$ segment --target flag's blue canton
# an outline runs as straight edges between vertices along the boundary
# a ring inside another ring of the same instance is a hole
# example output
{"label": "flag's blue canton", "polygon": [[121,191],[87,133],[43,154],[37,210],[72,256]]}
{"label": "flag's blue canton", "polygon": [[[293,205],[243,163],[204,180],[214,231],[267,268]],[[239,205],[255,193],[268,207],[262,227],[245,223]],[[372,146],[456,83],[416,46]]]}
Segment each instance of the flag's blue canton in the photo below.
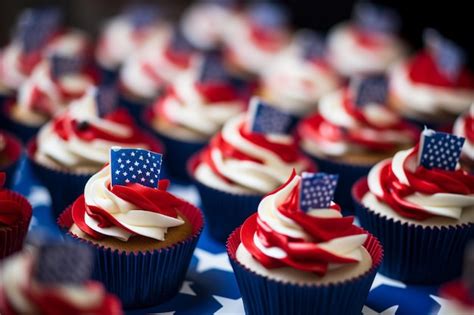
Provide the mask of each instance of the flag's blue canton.
{"label": "flag's blue canton", "polygon": [[300,209],[306,212],[313,209],[319,209],[328,208],[332,200],[337,185],[338,175],[322,173],[311,173],[303,172],[300,189]]}
{"label": "flag's blue canton", "polygon": [[157,153],[142,149],[118,148],[111,148],[111,155],[110,163],[111,169],[111,179],[112,185],[126,185],[130,183],[136,183],[153,188],[157,188],[160,176],[162,159],[162,154]]}
{"label": "flag's blue canton", "polygon": [[313,59],[320,58],[324,55],[326,50],[324,37],[320,34],[316,32],[309,30],[305,30],[299,32],[297,36],[297,40],[302,50],[303,57],[306,59]]}
{"label": "flag's blue canton", "polygon": [[465,54],[463,50],[457,45],[453,42],[443,37],[436,31],[432,29],[427,29],[424,34],[425,42],[432,52],[440,71],[453,80],[456,79],[465,61]]}
{"label": "flag's blue canton", "polygon": [[203,58],[203,61],[201,65],[199,76],[199,81],[204,83],[209,82],[221,82],[226,81],[231,82],[230,76],[223,63],[222,58],[222,54],[217,51],[213,51],[205,54]]}
{"label": "flag's blue canton", "polygon": [[252,115],[251,120],[252,122],[251,127],[251,131],[256,133],[273,134],[288,134],[293,124],[293,117],[288,113],[283,112],[270,105],[266,104],[259,99],[254,97],[251,102],[251,108],[250,108]]}
{"label": "flag's blue canton", "polygon": [[385,104],[387,96],[388,90],[388,81],[384,75],[374,75],[361,79],[356,83],[355,90],[356,96],[355,103],[359,106],[363,106],[372,103],[381,104]]}
{"label": "flag's blue canton", "polygon": [[141,28],[149,25],[153,23],[157,20],[158,16],[158,9],[156,5],[136,4],[138,5],[133,5],[127,8],[126,12],[126,16],[127,16],[130,22],[136,28]]}
{"label": "flag's blue canton", "polygon": [[370,3],[364,2],[356,5],[354,12],[356,22],[358,26],[364,30],[369,31],[385,33],[392,33],[397,31],[400,25],[400,21],[399,17],[395,11],[386,7],[381,6],[377,6]]}
{"label": "flag's blue canton", "polygon": [[37,247],[37,254],[35,270],[35,278],[38,282],[48,284],[79,284],[89,279],[92,271],[93,263],[93,253],[85,246],[72,243],[61,243],[57,242],[48,243]]}
{"label": "flag's blue canton", "polygon": [[76,73],[81,71],[83,65],[83,61],[81,58],[74,56],[63,56],[56,54],[54,54],[49,57],[51,65],[51,71],[54,78],[58,78],[67,74]]}
{"label": "flag's blue canton", "polygon": [[19,19],[16,35],[22,44],[24,51],[28,53],[32,52],[42,47],[51,35],[59,26],[61,18],[61,12],[56,8],[44,8],[42,9],[28,9],[22,13]]}
{"label": "flag's blue canton", "polygon": [[421,149],[420,158],[420,165],[421,165],[428,169],[435,168],[450,171],[455,170],[457,162],[458,162],[465,139],[451,134],[440,132],[436,132],[432,130],[424,130],[421,136],[420,151]]}
{"label": "flag's blue canton", "polygon": [[250,17],[255,24],[261,27],[270,29],[273,28],[278,28],[284,26],[287,22],[288,17],[287,16],[284,9],[280,6],[276,4],[268,2],[258,2],[250,7]]}
{"label": "flag's blue canton", "polygon": [[112,85],[101,85],[96,88],[95,96],[97,107],[99,117],[105,117],[109,113],[110,113],[114,110],[117,103],[117,93],[116,88]]}

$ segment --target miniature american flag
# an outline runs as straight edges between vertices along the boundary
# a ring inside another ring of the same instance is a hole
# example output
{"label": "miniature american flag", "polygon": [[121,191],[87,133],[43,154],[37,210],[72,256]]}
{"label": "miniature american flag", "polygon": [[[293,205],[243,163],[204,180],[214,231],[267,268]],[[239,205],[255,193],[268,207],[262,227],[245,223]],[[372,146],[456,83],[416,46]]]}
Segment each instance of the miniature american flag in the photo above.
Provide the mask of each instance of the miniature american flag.
{"label": "miniature american flag", "polygon": [[267,29],[271,29],[278,28],[284,26],[287,22],[287,15],[283,7],[274,3],[268,2],[257,2],[250,7],[249,13],[251,20],[258,26]]}
{"label": "miniature american flag", "polygon": [[70,242],[62,243],[55,241],[40,245],[36,248],[37,252],[35,274],[35,279],[39,282],[45,284],[79,284],[89,279],[93,266],[93,255],[89,248],[85,246]]}
{"label": "miniature american flag", "polygon": [[296,39],[297,42],[301,48],[303,58],[309,60],[320,58],[324,56],[326,50],[324,37],[320,34],[316,32],[309,30],[305,30],[298,32]]}
{"label": "miniature american flag", "polygon": [[50,8],[34,9],[29,9],[24,11],[20,16],[17,28],[16,35],[22,44],[24,51],[28,53],[35,51],[44,45],[46,41],[60,24],[61,14],[57,8],[49,7]]}
{"label": "miniature american flag", "polygon": [[162,154],[157,153],[142,149],[121,148],[115,147],[110,150],[111,182],[112,186],[117,185],[126,185],[130,183],[136,183],[153,188],[158,187],[161,169],[162,159]]}
{"label": "miniature american flag", "polygon": [[428,48],[432,51],[437,64],[441,72],[443,73],[449,78],[453,80],[457,79],[457,77],[465,61],[465,54],[463,50],[457,45],[453,42],[445,38],[440,34],[436,31],[432,29],[427,29],[424,33],[424,39]]}
{"label": "miniature american flag", "polygon": [[356,105],[363,106],[371,103],[380,104],[385,104],[387,96],[388,90],[388,81],[384,75],[374,75],[359,79],[355,79],[354,87],[356,95],[355,100]]}
{"label": "miniature american flag", "polygon": [[337,185],[338,175],[323,173],[313,173],[303,172],[300,187],[300,209],[306,212],[313,209],[321,209],[328,208],[332,200]]}
{"label": "miniature american flag", "polygon": [[95,88],[95,97],[97,106],[97,110],[99,117],[103,117],[114,110],[117,103],[117,92],[114,86],[110,85],[102,85]]}
{"label": "miniature american flag", "polygon": [[420,143],[419,164],[428,169],[435,168],[450,171],[454,171],[458,162],[465,139],[451,134],[436,131],[429,129],[425,129],[420,136]]}
{"label": "miniature american flag", "polygon": [[204,82],[202,83],[211,82],[221,82],[230,81],[230,76],[225,68],[222,58],[222,54],[218,51],[212,51],[204,54],[200,68],[199,79],[198,77],[199,82]]}
{"label": "miniature american flag", "polygon": [[52,54],[49,58],[51,65],[51,71],[53,78],[58,78],[65,75],[70,74],[76,73],[80,72],[83,66],[83,60],[75,56],[63,56],[56,54]]}
{"label": "miniature american flag", "polygon": [[249,111],[250,117],[249,125],[251,131],[256,133],[273,134],[288,134],[293,124],[294,120],[293,116],[288,113],[282,111],[261,101],[258,97],[253,97],[250,102],[250,107]]}
{"label": "miniature american flag", "polygon": [[397,13],[393,10],[387,7],[366,2],[360,2],[355,7],[354,14],[357,25],[361,28],[366,31],[378,32],[383,33],[391,33],[396,32],[400,25],[400,19]]}
{"label": "miniature american flag", "polygon": [[136,28],[141,28],[150,25],[157,20],[158,16],[158,7],[154,5],[148,4],[137,4],[129,6],[126,10],[126,15],[132,25]]}

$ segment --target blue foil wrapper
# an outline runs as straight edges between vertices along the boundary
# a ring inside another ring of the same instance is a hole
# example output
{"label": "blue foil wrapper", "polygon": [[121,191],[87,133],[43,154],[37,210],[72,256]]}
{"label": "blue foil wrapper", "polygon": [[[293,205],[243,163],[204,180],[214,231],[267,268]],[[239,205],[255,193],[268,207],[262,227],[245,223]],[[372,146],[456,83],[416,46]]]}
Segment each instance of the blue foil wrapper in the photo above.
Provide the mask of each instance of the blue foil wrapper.
{"label": "blue foil wrapper", "polygon": [[372,257],[373,263],[372,268],[361,276],[349,280],[327,285],[299,285],[273,280],[255,273],[238,262],[236,258],[236,252],[240,242],[240,227],[230,235],[227,244],[227,250],[243,300],[246,314],[270,314],[274,315],[283,314],[360,314],[364,305],[374,278],[383,256],[383,250],[377,239],[370,234],[364,246]]}
{"label": "blue foil wrapper", "polygon": [[404,223],[400,222],[377,213],[364,206],[361,201],[368,189],[366,177],[358,181],[354,186],[352,193],[356,211],[361,226],[378,238],[384,247],[385,257],[381,267],[380,272],[390,277],[408,283],[429,285],[442,283],[456,278],[461,275],[464,250],[468,242],[474,238],[474,223],[433,227]]}
{"label": "blue foil wrapper", "polygon": [[110,249],[79,238],[67,232],[73,222],[72,218],[71,207],[65,210],[58,219],[58,224],[66,236],[82,243],[86,244],[94,250],[95,256],[93,278],[103,283],[109,292],[118,296],[122,302],[125,309],[140,308],[158,305],[174,297],[179,291],[183,282],[195,248],[203,228],[203,217],[201,211],[190,204],[180,211],[189,221],[193,227],[192,234],[186,239],[163,249],[143,252],[128,252]]}

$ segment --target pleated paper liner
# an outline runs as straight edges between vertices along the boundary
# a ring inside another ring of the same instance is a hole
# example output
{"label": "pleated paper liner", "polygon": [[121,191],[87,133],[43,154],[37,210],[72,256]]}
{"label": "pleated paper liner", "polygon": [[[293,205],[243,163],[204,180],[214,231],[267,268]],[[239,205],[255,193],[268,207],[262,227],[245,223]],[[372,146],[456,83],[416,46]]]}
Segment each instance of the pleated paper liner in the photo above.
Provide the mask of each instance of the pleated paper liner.
{"label": "pleated paper liner", "polygon": [[[193,181],[200,195],[202,208],[204,212],[208,231],[212,238],[224,244],[233,230],[243,223],[250,215],[256,212],[263,195],[251,195],[237,194],[219,190],[208,186],[200,182],[193,176]],[[191,177],[199,162],[199,152],[188,161],[188,170]]]}
{"label": "pleated paper liner", "polygon": [[13,186],[15,176],[14,176],[17,169],[20,163],[23,150],[21,142],[18,138],[11,134],[7,132],[0,130],[0,134],[2,134],[4,138],[6,143],[5,151],[3,154],[7,156],[8,163],[4,165],[0,165],[0,172],[6,172],[6,180],[5,187],[10,188]]}
{"label": "pleated paper liner", "polygon": [[354,186],[352,192],[357,215],[362,227],[377,237],[384,246],[385,258],[380,269],[381,273],[407,283],[422,284],[437,284],[451,280],[460,276],[465,247],[469,241],[474,238],[474,223],[442,226],[425,226],[394,220],[364,206],[361,201],[363,197],[368,191],[367,178],[362,178]]}
{"label": "pleated paper liner", "polygon": [[10,116],[10,112],[12,107],[16,101],[16,98],[10,98],[5,101],[0,113],[3,117],[2,118],[2,128],[7,130],[16,136],[25,144],[33,137],[37,134],[41,126],[33,126],[20,122],[13,120]]}
{"label": "pleated paper liner", "polygon": [[193,205],[186,203],[186,207],[180,211],[193,226],[192,234],[186,239],[168,247],[153,251],[139,252],[130,252],[115,250],[101,246],[75,236],[67,232],[73,223],[71,207],[67,208],[59,217],[58,224],[68,237],[85,244],[92,248],[95,253],[95,261],[93,278],[103,283],[108,291],[118,296],[125,308],[139,308],[148,307],[160,304],[174,297],[179,291],[183,282],[195,248],[203,228],[204,220],[201,211]]}
{"label": "pleated paper liner", "polygon": [[12,191],[6,190],[0,190],[0,200],[10,200],[18,203],[21,216],[20,220],[14,224],[7,226],[0,226],[0,260],[22,249],[31,219],[32,215],[32,207],[26,198]]}
{"label": "pleated paper liner", "polygon": [[372,257],[372,267],[365,273],[357,277],[341,282],[323,285],[298,285],[275,280],[259,275],[237,261],[236,252],[241,242],[240,235],[240,227],[229,236],[227,243],[227,252],[236,277],[245,308],[246,314],[270,314],[274,315],[299,314],[356,314],[360,315],[374,278],[383,258],[383,250],[378,240],[373,236],[369,234],[364,246]]}

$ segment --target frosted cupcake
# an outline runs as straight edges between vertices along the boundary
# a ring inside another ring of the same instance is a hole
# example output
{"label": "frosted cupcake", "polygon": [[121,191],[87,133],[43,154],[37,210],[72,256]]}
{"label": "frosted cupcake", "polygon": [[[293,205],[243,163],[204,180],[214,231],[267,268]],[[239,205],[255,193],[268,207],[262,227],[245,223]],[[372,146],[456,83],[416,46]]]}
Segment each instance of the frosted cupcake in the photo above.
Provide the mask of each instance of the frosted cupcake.
{"label": "frosted cupcake", "polygon": [[177,78],[173,84],[168,87],[166,92],[157,99],[150,114],[146,116],[147,123],[157,134],[166,146],[167,155],[174,157],[166,163],[171,176],[178,179],[189,179],[186,170],[186,163],[190,156],[202,148],[214,134],[218,132],[226,121],[244,111],[246,104],[246,96],[239,87],[234,85],[233,80],[224,67],[220,56],[213,53],[210,53],[203,57],[198,71],[189,72]]}
{"label": "frosted cupcake", "polygon": [[218,240],[224,241],[231,231],[239,225],[256,207],[263,196],[285,182],[292,170],[295,169],[299,172],[315,169],[315,165],[299,151],[297,141],[289,132],[292,117],[269,106],[254,98],[251,102],[249,113],[239,115],[226,122],[221,132],[214,136],[209,145],[200,153],[190,160],[189,170],[197,185],[207,218],[211,235]]}
{"label": "frosted cupcake", "polygon": [[360,80],[354,80],[351,86],[329,94],[321,99],[319,106],[319,113],[308,117],[300,122],[298,126],[298,133],[301,138],[301,146],[304,152],[313,158],[323,171],[341,174],[341,181],[336,192],[336,201],[342,205],[345,210],[352,208],[352,201],[350,197],[350,191],[352,186],[357,179],[367,174],[371,167],[376,163],[395,154],[398,150],[410,148],[418,139],[419,132],[415,126],[406,122],[386,105],[387,85],[386,80],[379,76],[373,76]]}
{"label": "frosted cupcake", "polygon": [[110,163],[89,179],[85,185],[84,192],[73,204],[62,213],[58,221],[59,225],[69,236],[93,249],[96,257],[95,278],[104,283],[107,289],[119,296],[125,307],[142,307],[156,305],[177,294],[182,284],[195,247],[203,226],[203,218],[199,209],[167,192],[169,181],[160,178],[162,155],[146,150],[114,147],[110,152]]}
{"label": "frosted cupcake", "polygon": [[279,55],[269,67],[263,71],[263,76],[261,89],[261,93],[262,98],[282,109],[290,112],[299,117],[316,111],[318,102],[322,96],[334,90],[339,86],[341,82],[339,78],[327,61],[325,51],[325,46],[324,39],[318,34],[310,30],[302,30],[296,34],[291,46]]}
{"label": "frosted cupcake", "polygon": [[[382,261],[382,248],[375,238],[353,224],[354,217],[343,217],[338,206],[331,202],[338,176],[321,173],[303,173],[302,177],[293,173],[286,183],[264,197],[258,206],[258,212],[249,217],[240,228],[233,232],[228,240],[227,249],[241,292],[246,312],[256,314],[353,314],[360,314],[377,269]],[[329,299],[339,303],[326,303]]]}
{"label": "frosted cupcake", "polygon": [[474,172],[474,105],[471,105],[470,110],[466,112],[457,119],[454,125],[453,133],[458,136],[466,138],[462,151],[460,161],[461,166],[469,172],[472,173]]}
{"label": "frosted cupcake", "polygon": [[23,149],[20,140],[14,136],[0,129],[0,172],[5,172],[7,176],[7,180],[6,187],[12,187],[13,183],[14,174],[18,167]]}
{"label": "frosted cupcake", "polygon": [[362,75],[381,73],[385,72],[392,64],[403,56],[404,52],[404,46],[396,34],[400,22],[397,14],[388,8],[372,4],[365,2],[355,4],[353,21],[340,24],[336,26],[330,31],[328,39],[328,53],[332,66],[342,75],[349,77],[356,75]]}
{"label": "frosted cupcake", "polygon": [[425,125],[436,127],[452,124],[457,116],[466,111],[474,100],[474,76],[464,64],[465,58],[463,52],[456,44],[445,38],[433,30],[426,30],[425,35],[425,49],[411,58],[395,66],[390,73],[390,102],[402,115]]}
{"label": "frosted cupcake", "polygon": [[4,315],[27,314],[82,314],[97,315],[102,314],[119,315],[123,314],[120,299],[108,293],[100,283],[89,280],[92,270],[93,255],[86,247],[70,243],[60,243],[56,241],[51,241],[25,250],[4,261],[0,269],[0,310]]}
{"label": "frosted cupcake", "polygon": [[385,248],[385,258],[380,271],[390,277],[411,283],[440,283],[459,276],[464,248],[469,240],[474,236],[474,177],[457,166],[464,139],[451,135],[427,130],[423,131],[419,145],[411,149],[400,151],[391,159],[384,160],[373,167],[368,176],[355,184],[353,191],[357,212],[362,226],[380,239]]}
{"label": "frosted cupcake", "polygon": [[105,95],[105,90],[90,89],[81,99],[72,102],[69,109],[56,117],[50,122],[42,127],[36,138],[29,143],[28,150],[28,157],[39,177],[49,189],[53,200],[53,209],[56,215],[79,196],[88,178],[98,170],[108,161],[109,149],[114,146],[123,146],[136,147],[161,151],[161,146],[155,139],[138,128],[128,113],[123,110],[113,110],[106,111],[107,106],[114,106],[113,100],[109,103],[101,97]]}
{"label": "frosted cupcake", "polygon": [[144,43],[152,37],[157,35],[162,36],[167,32],[167,25],[160,17],[158,7],[153,5],[145,5],[134,5],[126,7],[121,14],[107,21],[102,29],[95,52],[95,57],[103,72],[104,77],[102,78],[106,83],[115,80],[116,73],[128,57],[143,47]]}

